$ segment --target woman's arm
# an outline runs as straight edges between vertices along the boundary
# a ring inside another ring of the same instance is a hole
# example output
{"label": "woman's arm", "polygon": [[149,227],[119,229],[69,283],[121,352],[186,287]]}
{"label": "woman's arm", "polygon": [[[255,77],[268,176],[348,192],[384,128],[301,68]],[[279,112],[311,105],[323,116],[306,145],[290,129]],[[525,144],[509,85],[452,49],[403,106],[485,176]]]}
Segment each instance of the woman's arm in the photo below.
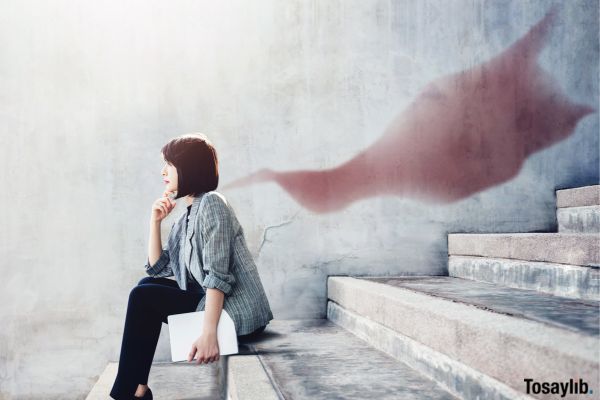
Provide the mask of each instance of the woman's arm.
{"label": "woman's arm", "polygon": [[150,230],[148,254],[148,258],[145,265],[145,268],[148,275],[154,277],[164,277],[173,276],[173,272],[170,263],[170,256],[168,248],[162,249],[160,229],[160,223],[159,221],[155,227],[151,222]]}
{"label": "woman's arm", "polygon": [[233,231],[232,218],[228,206],[222,198],[217,195],[207,194],[206,205],[198,220],[200,225],[196,227],[202,231],[202,240],[198,244],[202,246],[202,259],[203,269],[206,273],[202,285],[206,293],[205,311],[201,336],[195,341],[188,356],[188,361],[193,360],[194,356],[198,355],[197,363],[207,363],[219,360],[220,356],[217,338],[217,328],[222,311],[225,297],[232,293],[236,278],[230,268],[232,244],[235,233]]}
{"label": "woman's arm", "polygon": [[216,335],[217,331],[218,323],[223,307],[224,299],[225,295],[221,290],[213,288],[208,288],[206,292],[205,313],[203,323],[204,329],[203,334],[212,334]]}
{"label": "woman's arm", "polygon": [[161,239],[161,221],[155,221],[151,220],[149,228],[149,236],[148,259],[149,263],[151,266],[156,263],[159,259],[163,251]]}
{"label": "woman's arm", "polygon": [[225,297],[232,293],[235,277],[230,269],[231,257],[231,246],[234,235],[231,215],[228,206],[220,196],[211,193],[206,200],[206,205],[201,216],[202,225],[198,228],[202,230],[202,264],[206,274],[202,285],[206,290],[206,296],[204,326],[216,332]]}
{"label": "woman's arm", "polygon": [[190,352],[188,354],[187,361],[190,362],[197,356],[197,364],[209,363],[220,360],[220,352],[218,344],[217,331],[218,322],[223,308],[224,294],[221,290],[209,287],[206,291],[205,313],[203,321],[203,330],[200,335],[192,345]]}
{"label": "woman's arm", "polygon": [[145,266],[147,273],[151,276],[172,276],[173,272],[169,264],[170,260],[168,249],[162,249],[161,234],[161,221],[174,209],[174,202],[170,200],[165,191],[162,198],[157,199],[153,204],[149,225],[148,258]]}

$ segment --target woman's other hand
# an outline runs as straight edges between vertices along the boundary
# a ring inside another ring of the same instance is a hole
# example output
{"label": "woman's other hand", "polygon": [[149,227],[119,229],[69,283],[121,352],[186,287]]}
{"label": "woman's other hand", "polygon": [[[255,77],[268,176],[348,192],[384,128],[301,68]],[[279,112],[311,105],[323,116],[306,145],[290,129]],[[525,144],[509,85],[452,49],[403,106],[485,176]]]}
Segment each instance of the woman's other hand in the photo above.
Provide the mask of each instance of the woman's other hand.
{"label": "woman's other hand", "polygon": [[210,331],[210,332],[202,334],[192,345],[191,351],[189,352],[187,360],[189,362],[193,360],[196,354],[198,357],[196,363],[199,364],[204,363],[208,363],[219,360],[220,356],[216,332]]}
{"label": "woman's other hand", "polygon": [[176,202],[167,196],[172,192],[166,191],[163,193],[163,197],[158,198],[152,205],[151,222],[159,222],[163,220],[172,211],[175,206]]}

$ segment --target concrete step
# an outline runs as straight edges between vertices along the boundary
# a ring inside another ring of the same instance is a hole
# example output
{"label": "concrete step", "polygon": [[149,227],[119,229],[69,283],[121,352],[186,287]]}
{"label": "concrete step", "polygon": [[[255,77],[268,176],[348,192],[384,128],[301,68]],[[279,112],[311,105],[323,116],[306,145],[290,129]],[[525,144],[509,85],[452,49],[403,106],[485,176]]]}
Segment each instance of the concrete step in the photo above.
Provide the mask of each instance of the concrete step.
{"label": "concrete step", "polygon": [[[199,365],[187,363],[154,362],[151,367],[148,384],[153,393],[153,397],[158,400],[162,399],[179,400],[187,399],[210,400],[220,399],[223,395],[218,363],[203,364]],[[86,400],[111,400],[109,394],[117,374],[118,362],[110,362],[100,376],[98,380],[86,398]]]}
{"label": "concrete step", "polygon": [[556,196],[557,208],[572,207],[579,207],[600,205],[600,185],[593,185],[584,187],[556,190]]}
{"label": "concrete step", "polygon": [[[533,291],[504,287],[486,283],[445,276],[374,278],[328,277],[328,318],[367,341],[375,347],[396,357],[440,383],[462,398],[497,399],[527,398],[525,379],[532,379],[536,382],[568,382],[570,378],[585,380],[597,396],[599,392],[599,303],[594,301],[574,300]],[[532,398],[548,398],[547,395],[530,393]],[[569,395],[569,398],[591,398],[587,395]]]}
{"label": "concrete step", "polygon": [[564,233],[503,233],[481,234],[454,233],[456,234],[448,234],[448,256],[469,256],[502,258],[518,260],[546,262],[580,266],[589,266],[600,267],[600,237],[596,234]]}
{"label": "concrete step", "polygon": [[558,232],[563,233],[600,233],[600,185],[577,188],[560,190],[556,190],[557,202],[557,209],[556,213],[558,225]]}
{"label": "concrete step", "polygon": [[[239,342],[239,354],[220,357],[220,362],[203,365],[180,363],[153,363],[148,383],[154,394],[155,399],[293,400],[310,399],[363,399],[371,397],[379,399],[457,399],[434,381],[368,344],[351,333],[326,319],[309,319],[305,320],[272,320],[260,337],[252,341]],[[118,363],[110,362],[85,400],[110,399],[109,394],[117,373]]]}
{"label": "concrete step", "polygon": [[285,400],[374,399],[457,399],[435,382],[385,353],[376,349],[346,330],[326,319],[308,319],[304,320],[272,320],[258,341],[248,345],[251,353],[228,356],[227,365],[228,398],[232,400]]}
{"label": "concrete step", "polygon": [[490,283],[516,288],[538,291],[555,295],[577,299],[584,299],[600,301],[600,268],[532,261],[515,260],[500,258],[450,255],[448,259],[448,271],[450,276]]}

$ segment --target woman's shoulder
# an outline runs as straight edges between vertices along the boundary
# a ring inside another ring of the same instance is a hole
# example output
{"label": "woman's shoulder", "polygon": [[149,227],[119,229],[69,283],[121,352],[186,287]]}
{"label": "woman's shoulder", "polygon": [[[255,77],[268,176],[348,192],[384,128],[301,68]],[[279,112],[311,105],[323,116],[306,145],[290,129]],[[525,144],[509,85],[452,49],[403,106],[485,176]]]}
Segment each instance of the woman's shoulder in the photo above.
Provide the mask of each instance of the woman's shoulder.
{"label": "woman's shoulder", "polygon": [[206,199],[202,199],[204,200],[222,202],[226,204],[227,204],[227,200],[224,194],[216,190],[206,192],[203,196]]}
{"label": "woman's shoulder", "polygon": [[207,192],[203,195],[201,204],[203,209],[209,208],[213,209],[220,209],[226,211],[231,211],[229,202],[223,194],[215,190]]}
{"label": "woman's shoulder", "polygon": [[209,218],[232,221],[233,226],[237,230],[240,224],[237,218],[235,210],[231,204],[223,194],[215,190],[214,191],[206,192],[203,196],[207,198],[202,200],[203,204],[200,211],[204,218]]}

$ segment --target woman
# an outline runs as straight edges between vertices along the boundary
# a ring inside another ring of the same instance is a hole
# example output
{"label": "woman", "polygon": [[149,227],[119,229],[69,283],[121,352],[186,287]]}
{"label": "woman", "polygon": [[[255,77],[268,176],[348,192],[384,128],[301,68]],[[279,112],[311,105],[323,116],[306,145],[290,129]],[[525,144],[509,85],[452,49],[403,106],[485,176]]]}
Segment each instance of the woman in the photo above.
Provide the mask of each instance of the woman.
{"label": "woman", "polygon": [[[165,163],[162,172],[166,186],[163,196],[153,203],[151,212],[148,257],[145,267],[149,276],[141,280],[130,292],[117,376],[110,394],[113,399],[152,399],[152,393],[147,382],[162,324],[167,322],[167,315],[197,311],[205,311],[202,331],[188,353],[188,362],[197,357],[197,364],[219,361],[217,326],[223,308],[234,321],[238,339],[252,338],[261,333],[273,317],[257,268],[247,247],[243,231],[234,211],[222,194],[215,191],[219,180],[217,155],[213,146],[204,134],[185,134],[171,140],[160,150]],[[160,232],[161,223],[177,204],[167,195],[177,192],[175,199],[184,197],[188,209],[172,225],[166,248],[162,248]],[[175,280],[167,278],[174,275]]]}

